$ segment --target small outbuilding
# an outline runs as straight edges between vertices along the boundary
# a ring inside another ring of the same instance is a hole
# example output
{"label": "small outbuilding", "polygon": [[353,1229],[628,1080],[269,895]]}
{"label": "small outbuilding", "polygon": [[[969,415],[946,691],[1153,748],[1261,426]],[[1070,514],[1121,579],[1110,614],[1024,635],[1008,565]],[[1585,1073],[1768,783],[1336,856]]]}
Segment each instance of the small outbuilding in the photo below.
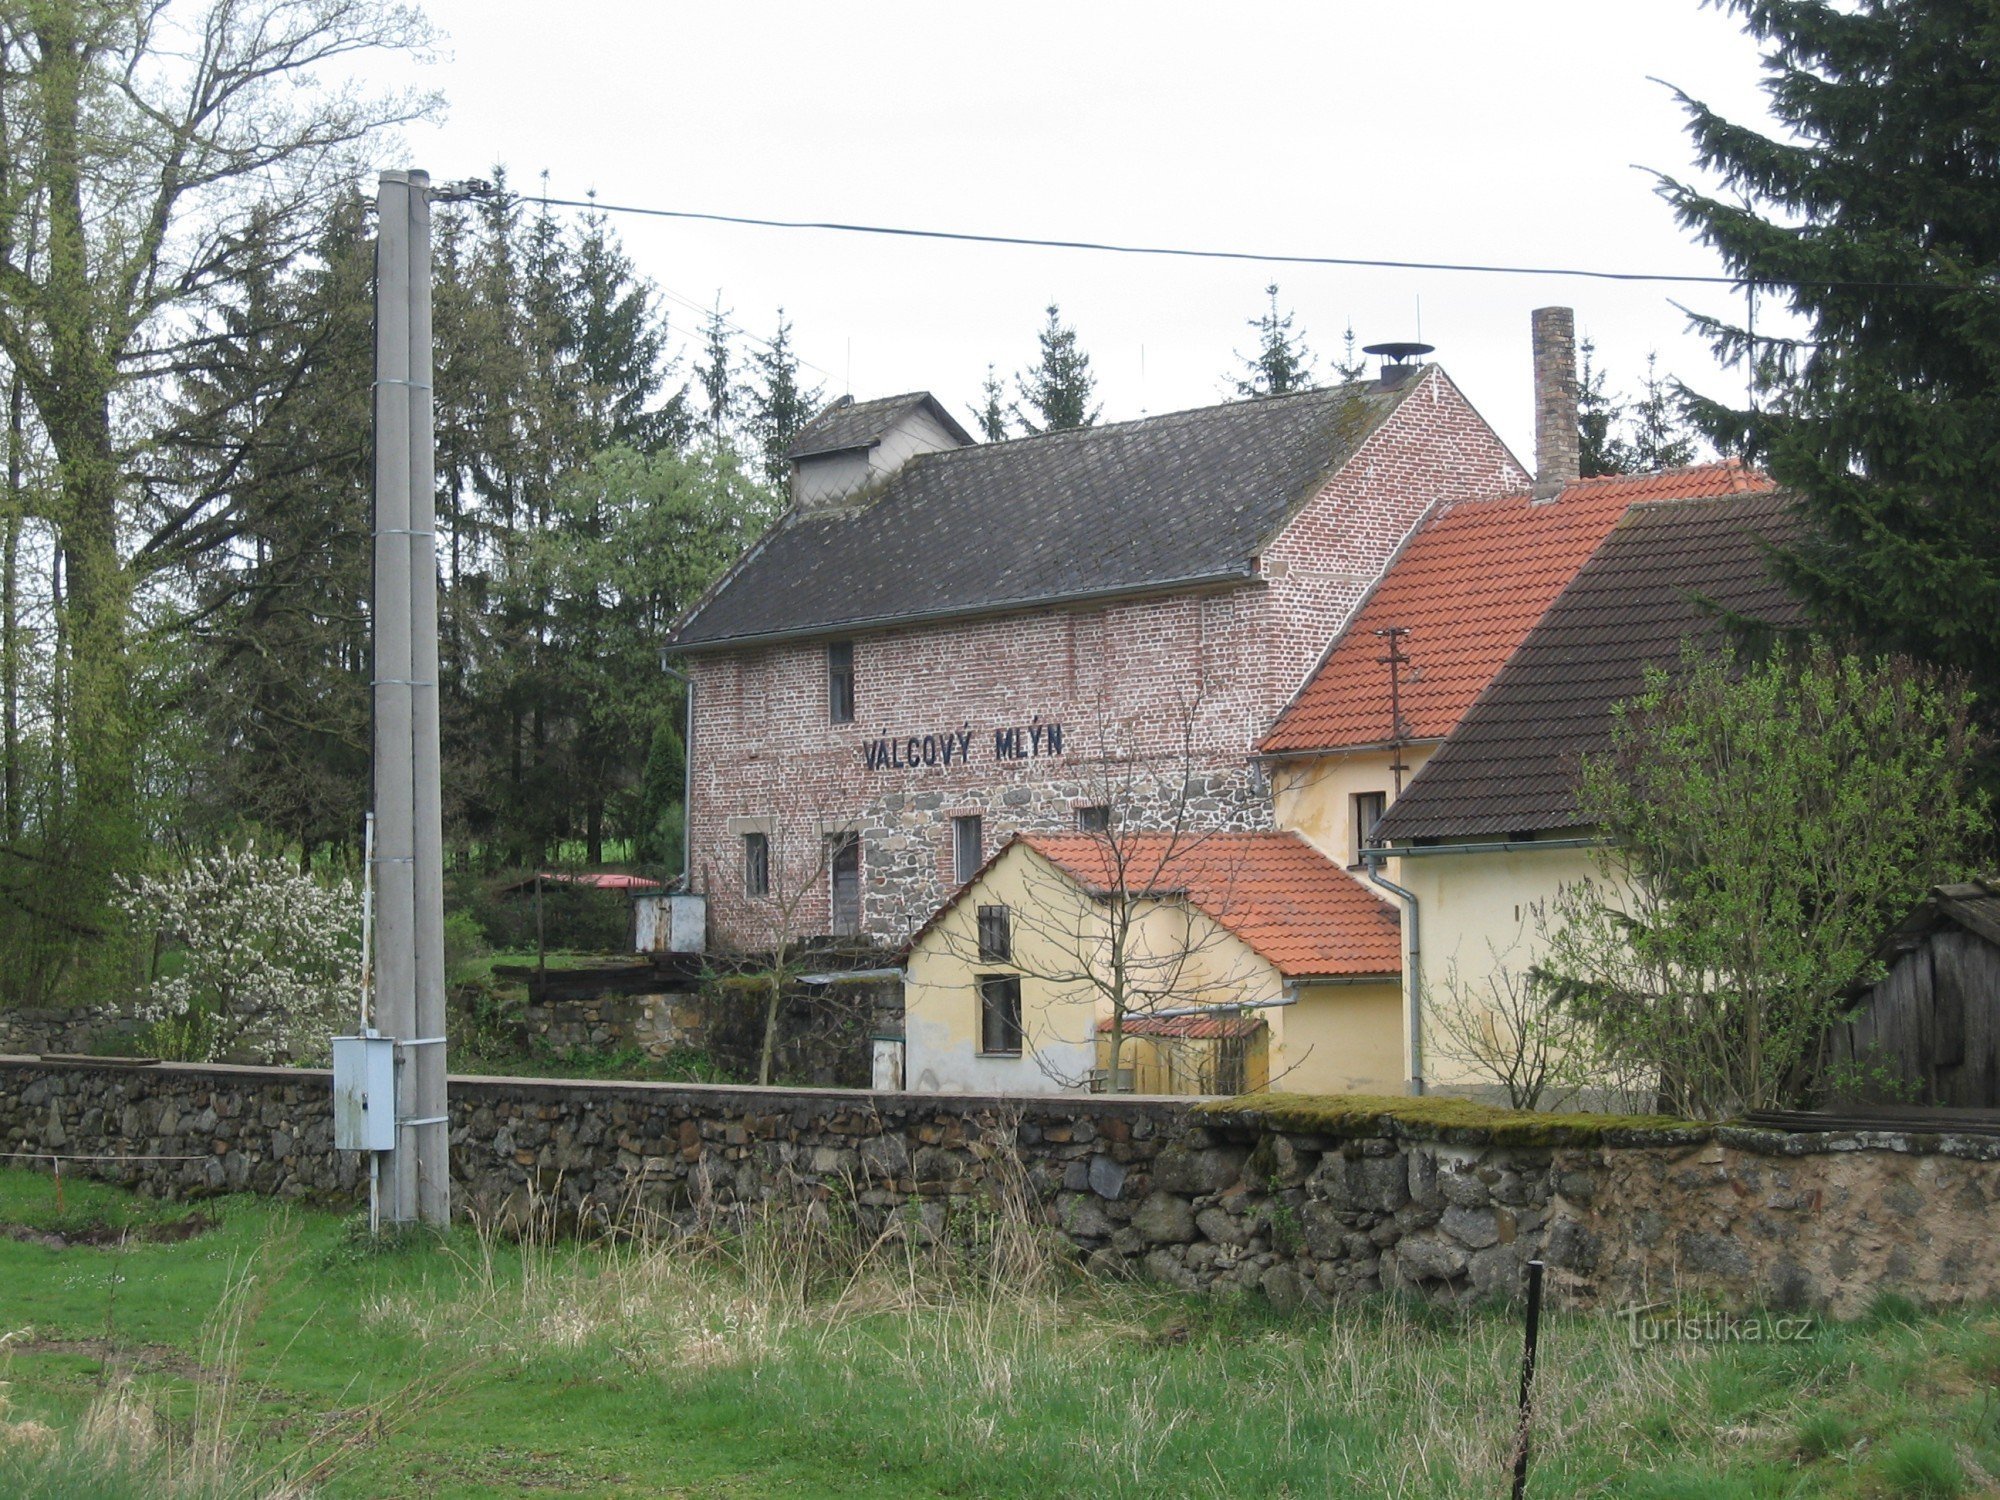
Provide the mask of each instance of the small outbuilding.
{"label": "small outbuilding", "polygon": [[1114,827],[1092,834],[1015,836],[912,939],[905,959],[906,1080],[912,1091],[1038,1093],[1088,1089],[1146,1093],[1231,1094],[1271,1086],[1311,1092],[1389,1091],[1400,1080],[1400,949],[1396,914],[1379,896],[1300,837],[1286,833],[1132,832]]}
{"label": "small outbuilding", "polygon": [[1888,972],[1861,994],[1854,1012],[1833,1026],[1828,1052],[1830,1091],[1838,1101],[1985,1109],[2000,1108],[2000,878],[1989,877],[1973,882],[1939,886],[1887,937],[1878,955]]}

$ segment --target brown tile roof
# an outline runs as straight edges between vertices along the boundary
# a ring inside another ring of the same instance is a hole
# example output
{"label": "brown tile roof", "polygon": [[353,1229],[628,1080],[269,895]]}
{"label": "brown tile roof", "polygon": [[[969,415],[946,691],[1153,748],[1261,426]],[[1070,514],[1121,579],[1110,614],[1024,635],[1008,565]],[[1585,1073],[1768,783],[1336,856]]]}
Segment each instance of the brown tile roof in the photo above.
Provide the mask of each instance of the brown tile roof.
{"label": "brown tile roof", "polygon": [[1122,862],[1126,890],[1179,894],[1249,946],[1287,978],[1386,975],[1401,972],[1399,925],[1394,911],[1358,880],[1294,834],[1280,833],[1142,834],[1115,835],[1020,835],[1019,840],[1058,866],[1095,895],[1118,887],[1117,869]]}
{"label": "brown tile roof", "polygon": [[1413,537],[1258,748],[1269,755],[1377,745],[1393,739],[1388,669],[1380,660],[1388,643],[1373,632],[1391,624],[1408,627],[1400,701],[1406,739],[1443,739],[1632,502],[1664,498],[1694,498],[1769,489],[1768,479],[1735,463],[1724,463],[1638,476],[1617,476],[1581,481],[1545,503],[1523,494],[1458,504],[1431,520]]}
{"label": "brown tile roof", "polygon": [[1796,531],[1790,498],[1767,488],[1713,499],[1656,501],[1632,506],[1527,636],[1451,735],[1378,824],[1377,836],[1385,840],[1474,839],[1575,826],[1574,788],[1579,756],[1609,749],[1614,705],[1639,691],[1647,665],[1671,665],[1686,638],[1711,639],[1723,629],[1717,611],[1787,627],[1799,622],[1798,606],[1770,576],[1767,542],[1786,540]]}

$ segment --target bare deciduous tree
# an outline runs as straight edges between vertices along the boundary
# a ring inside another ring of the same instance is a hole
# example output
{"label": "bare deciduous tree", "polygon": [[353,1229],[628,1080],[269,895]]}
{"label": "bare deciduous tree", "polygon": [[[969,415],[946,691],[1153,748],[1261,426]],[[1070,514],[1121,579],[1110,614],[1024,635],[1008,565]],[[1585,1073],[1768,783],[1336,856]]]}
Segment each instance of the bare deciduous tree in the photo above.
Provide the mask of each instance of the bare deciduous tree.
{"label": "bare deciduous tree", "polygon": [[[1192,753],[1198,701],[1190,699],[1178,709],[1179,743],[1171,754],[1149,756],[1123,749],[1115,726],[1101,722],[1080,790],[1089,815],[1075,831],[1038,839],[1041,851],[1024,862],[1022,900],[1010,910],[1009,967],[1070,1004],[1039,1009],[1032,1034],[1024,1037],[1044,1075],[1067,1087],[1091,1082],[1113,1092],[1122,1088],[1126,1050],[1136,1024],[1212,1007],[1225,1014],[1274,1002],[1270,970],[1229,931],[1226,921],[1239,900],[1233,844],[1193,807],[1209,790]],[[948,925],[939,928],[946,951],[969,963],[984,961],[975,932]],[[1102,1035],[1104,1065],[1094,1065]],[[1093,1059],[1079,1070],[1073,1059]]]}

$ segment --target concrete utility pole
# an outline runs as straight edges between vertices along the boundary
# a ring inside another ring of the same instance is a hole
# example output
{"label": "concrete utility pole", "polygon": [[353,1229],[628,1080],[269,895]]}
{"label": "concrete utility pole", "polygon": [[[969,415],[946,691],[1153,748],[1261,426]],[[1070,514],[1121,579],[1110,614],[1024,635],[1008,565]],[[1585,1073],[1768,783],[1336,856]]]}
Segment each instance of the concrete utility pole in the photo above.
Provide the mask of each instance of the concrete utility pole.
{"label": "concrete utility pole", "polygon": [[387,1156],[385,1217],[393,1224],[449,1222],[448,1127],[445,1080],[441,813],[434,508],[429,178],[423,172],[384,172],[379,183],[376,285],[374,632],[375,975],[377,1028],[396,1040],[396,1146]]}

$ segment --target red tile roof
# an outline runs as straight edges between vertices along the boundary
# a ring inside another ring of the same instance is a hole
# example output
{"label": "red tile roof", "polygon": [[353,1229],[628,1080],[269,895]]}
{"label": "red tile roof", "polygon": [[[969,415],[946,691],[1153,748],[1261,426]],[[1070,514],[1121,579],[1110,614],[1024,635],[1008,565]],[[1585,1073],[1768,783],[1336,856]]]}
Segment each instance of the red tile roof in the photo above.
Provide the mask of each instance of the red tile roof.
{"label": "red tile roof", "polygon": [[1249,946],[1287,978],[1386,975],[1401,972],[1399,925],[1394,911],[1357,878],[1290,833],[1122,834],[1115,835],[1020,835],[1020,840],[1097,895],[1121,885],[1115,870],[1123,863],[1123,887],[1134,892],[1178,893]]}
{"label": "red tile roof", "polygon": [[[1129,1036],[1198,1040],[1245,1038],[1256,1035],[1266,1024],[1260,1016],[1226,1014],[1170,1017],[1134,1015],[1127,1014],[1122,1031]],[[1113,1029],[1114,1018],[1107,1016],[1098,1021],[1098,1032],[1107,1033]]]}
{"label": "red tile roof", "polygon": [[531,888],[538,878],[546,884],[575,886],[606,891],[618,890],[639,893],[655,892],[664,889],[663,882],[636,875],[610,872],[571,872],[543,871],[536,875],[525,876],[501,888],[507,892]]}
{"label": "red tile roof", "polygon": [[1435,517],[1410,540],[1317,669],[1259,745],[1264,753],[1297,753],[1381,744],[1393,739],[1388,670],[1379,660],[1388,644],[1372,632],[1389,624],[1408,627],[1400,698],[1407,739],[1444,739],[1632,502],[1661,499],[1691,499],[1770,490],[1766,476],[1731,462],[1639,475],[1582,480],[1543,504],[1521,495],[1461,503]]}

